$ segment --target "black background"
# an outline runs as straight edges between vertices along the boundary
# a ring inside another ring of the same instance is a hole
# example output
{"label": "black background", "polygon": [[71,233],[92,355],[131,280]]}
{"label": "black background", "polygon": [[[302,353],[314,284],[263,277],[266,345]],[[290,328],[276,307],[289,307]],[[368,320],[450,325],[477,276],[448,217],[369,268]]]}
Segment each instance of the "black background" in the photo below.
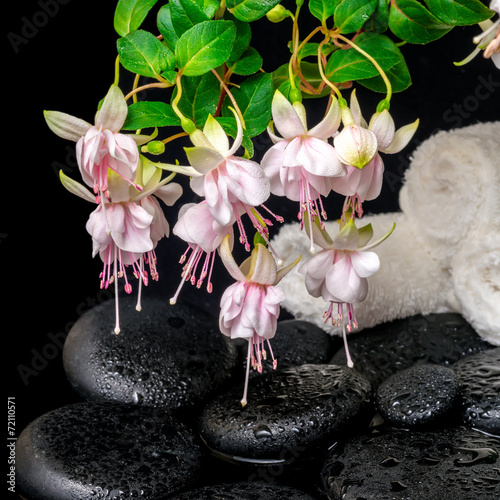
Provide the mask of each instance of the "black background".
{"label": "black background", "polygon": [[[78,171],[73,154],[75,145],[57,137],[45,125],[43,109],[59,110],[92,122],[97,104],[113,81],[117,36],[113,28],[114,1],[80,0],[29,1],[9,3],[9,14],[4,14],[2,116],[3,127],[2,200],[0,243],[2,270],[2,335],[5,342],[3,350],[7,366],[6,395],[15,397],[17,434],[34,418],[73,399],[62,368],[62,343],[72,324],[91,306],[113,297],[111,292],[99,291],[100,260],[91,258],[91,239],[84,228],[93,206],[65,191],[58,179],[57,172],[61,168],[78,181]],[[425,46],[406,46],[402,48],[413,79],[412,88],[393,97],[391,111],[398,127],[420,118],[420,126],[412,143],[402,153],[385,157],[386,177],[380,198],[365,205],[367,212],[377,213],[398,210],[397,197],[412,149],[435,132],[499,118],[500,73],[491,62],[479,57],[465,67],[455,67],[452,62],[463,59],[473,49],[472,38],[479,28],[455,28],[442,39]],[[264,19],[253,25],[253,45],[266,59],[265,69],[270,72],[288,59],[287,38],[276,38],[277,33],[288,32],[290,22],[272,25]],[[160,264],[160,282],[149,286],[144,293],[161,293],[169,296],[178,284],[180,267],[177,261],[185,247],[184,242],[172,237],[161,242],[157,251]],[[228,275],[223,266],[217,265],[214,292],[211,297],[203,290],[195,291],[187,284],[183,298],[195,301],[215,312]],[[359,86],[358,95],[365,117],[369,118],[381,96],[365,91]],[[292,222],[298,207],[274,198],[268,205]],[[193,199],[188,190],[180,203],[165,212],[172,226],[181,202]],[[329,218],[337,216],[341,201],[335,198],[328,201]],[[267,138],[256,139],[256,160],[270,143]],[[173,153],[183,162],[182,150]],[[154,26],[154,15],[148,26]],[[320,107],[311,104],[319,114]]]}

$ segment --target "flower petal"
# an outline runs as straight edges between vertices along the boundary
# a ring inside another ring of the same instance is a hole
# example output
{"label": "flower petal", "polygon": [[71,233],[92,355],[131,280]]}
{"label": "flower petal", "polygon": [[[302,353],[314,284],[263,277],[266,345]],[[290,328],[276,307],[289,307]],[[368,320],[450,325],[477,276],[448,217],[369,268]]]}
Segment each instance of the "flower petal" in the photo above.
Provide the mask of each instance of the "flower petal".
{"label": "flower petal", "polygon": [[229,143],[228,138],[224,130],[218,121],[210,114],[207,119],[204,126],[203,131],[205,137],[209,140],[213,147],[215,149],[220,153],[225,155],[229,148]]}
{"label": "flower petal", "polygon": [[357,228],[353,220],[349,218],[349,221],[342,228],[333,239],[333,247],[337,250],[343,250],[351,251],[355,250],[358,246],[359,240],[359,233]]}
{"label": "flower petal", "polygon": [[378,112],[372,115],[368,129],[374,133],[377,139],[378,149],[382,151],[388,148],[394,139],[395,129],[394,121],[388,110],[384,109],[382,112]]}
{"label": "flower petal", "polygon": [[402,127],[396,131],[392,142],[389,147],[383,149],[379,148],[380,151],[387,154],[392,154],[400,152],[410,141],[415,133],[419,123],[419,118],[416,121],[410,124],[406,125]]}
{"label": "flower petal", "polygon": [[283,95],[279,90],[276,90],[272,102],[272,114],[275,126],[284,138],[288,139],[305,134],[306,131],[300,118],[290,102]]}
{"label": "flower petal", "polygon": [[271,252],[262,244],[257,244],[252,251],[249,270],[246,274],[246,280],[249,281],[264,285],[273,285],[276,280],[276,274],[277,270],[276,266],[276,262]]}
{"label": "flower petal", "polygon": [[101,107],[96,116],[95,124],[99,128],[108,129],[115,133],[119,132],[123,125],[127,116],[128,111],[128,107],[121,89],[113,83],[104,99]]}
{"label": "flower petal", "polygon": [[59,176],[62,184],[68,191],[85,200],[96,204],[96,199],[94,195],[87,189],[82,185],[69,177],[60,169]]}
{"label": "flower petal", "polygon": [[326,114],[324,118],[315,126],[307,132],[307,135],[310,136],[325,140],[333,136],[338,129],[340,125],[341,117],[341,110],[337,99],[332,95],[332,101]]}
{"label": "flower petal", "polygon": [[168,206],[173,206],[175,203],[181,196],[183,192],[182,185],[173,182],[161,187],[154,191],[154,195],[160,199]]}
{"label": "flower petal", "polygon": [[334,137],[334,145],[340,160],[345,163],[361,169],[372,160],[377,151],[377,139],[374,133],[367,129],[356,125],[348,125],[338,135]]}
{"label": "flower petal", "polygon": [[372,275],[379,270],[380,266],[380,261],[378,255],[374,252],[352,252],[351,256],[351,260],[354,271],[362,278],[366,278]]}
{"label": "flower petal", "polygon": [[350,103],[350,109],[353,117],[356,124],[364,128],[367,128],[367,124],[366,120],[362,116],[361,110],[356,94],[356,89],[354,89],[351,94]]}
{"label": "flower petal", "polygon": [[301,147],[298,152],[296,158],[297,163],[304,167],[307,171],[315,175],[331,177],[344,174],[344,169],[340,161],[334,148],[329,144],[323,140],[307,136],[302,138],[301,143]]}
{"label": "flower petal", "polygon": [[76,142],[82,137],[83,137],[92,125],[85,121],[68,114],[56,111],[44,111],[44,116],[48,126],[55,134],[62,138]]}
{"label": "flower petal", "polygon": [[198,172],[202,174],[206,174],[208,173],[219,165],[225,160],[224,156],[215,150],[210,148],[200,146],[202,147],[189,147],[185,148],[186,155],[191,166]]}
{"label": "flower petal", "polygon": [[230,235],[227,235],[222,241],[220,247],[220,256],[223,263],[226,268],[231,276],[237,281],[243,282],[247,280],[245,276],[235,261],[230,247]]}

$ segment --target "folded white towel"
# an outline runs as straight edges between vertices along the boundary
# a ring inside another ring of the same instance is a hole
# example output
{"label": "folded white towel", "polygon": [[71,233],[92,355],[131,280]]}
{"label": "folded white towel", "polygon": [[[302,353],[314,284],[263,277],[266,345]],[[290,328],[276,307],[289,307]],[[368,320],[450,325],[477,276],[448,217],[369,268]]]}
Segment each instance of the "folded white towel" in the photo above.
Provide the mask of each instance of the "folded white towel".
{"label": "folded white towel", "polygon": [[[500,122],[475,125],[448,132],[439,132],[419,146],[414,153],[400,196],[401,213],[364,216],[360,225],[371,222],[374,230],[374,240],[385,233],[396,221],[396,229],[386,241],[374,249],[381,259],[381,269],[369,278],[369,292],[365,301],[354,306],[359,325],[358,330],[396,319],[422,313],[460,312],[482,337],[494,345],[500,345]],[[313,298],[306,291],[303,277],[296,268],[280,282],[286,294],[286,299],[282,306],[295,316],[314,323],[333,334],[340,334],[339,328],[323,323],[323,314],[329,305],[320,298]],[[285,263],[293,260],[301,253],[303,263],[309,258],[309,240],[296,224],[286,224],[272,241],[273,246]],[[337,222],[328,222],[325,228],[333,236],[338,227]]]}

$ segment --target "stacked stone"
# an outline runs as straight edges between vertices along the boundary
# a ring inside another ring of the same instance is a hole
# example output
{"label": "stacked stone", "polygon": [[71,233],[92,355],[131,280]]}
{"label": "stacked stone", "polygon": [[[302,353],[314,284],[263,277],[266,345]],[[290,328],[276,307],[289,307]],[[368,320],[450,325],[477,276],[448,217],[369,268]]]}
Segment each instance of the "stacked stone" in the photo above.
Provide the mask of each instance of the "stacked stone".
{"label": "stacked stone", "polygon": [[343,345],[317,327],[297,319],[280,321],[273,348],[279,367],[251,377],[247,405],[241,406],[246,349],[219,334],[216,318],[189,304],[168,305],[166,299],[146,299],[139,314],[132,299],[121,301],[122,333],[114,335],[114,303],[104,303],[82,316],[69,333],[64,348],[63,361],[68,380],[79,401],[43,414],[25,428],[17,440],[17,480],[20,493],[28,500],[145,498],[150,499],[332,499],[362,498],[379,500],[428,498],[493,499],[500,498],[500,349],[485,343],[459,315],[449,314],[410,317],[348,336],[354,368],[347,368]]}

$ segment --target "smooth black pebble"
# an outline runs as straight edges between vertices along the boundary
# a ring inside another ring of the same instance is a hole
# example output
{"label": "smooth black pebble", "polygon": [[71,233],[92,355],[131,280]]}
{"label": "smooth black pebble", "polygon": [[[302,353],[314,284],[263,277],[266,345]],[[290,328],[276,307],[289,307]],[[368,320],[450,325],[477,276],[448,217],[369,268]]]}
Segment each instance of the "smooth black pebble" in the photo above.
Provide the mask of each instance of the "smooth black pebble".
{"label": "smooth black pebble", "polygon": [[445,417],[453,410],[459,395],[459,386],[453,370],[447,367],[429,364],[420,364],[394,374],[380,384],[376,393],[375,401],[378,410],[383,418],[390,423],[399,427],[413,428],[436,423]]}
{"label": "smooth black pebble", "polygon": [[[396,372],[410,367],[418,363],[430,363],[439,365],[448,366],[463,358],[486,349],[491,349],[491,345],[483,340],[479,336],[461,315],[454,313],[442,313],[444,314],[417,315],[383,324],[347,336],[350,353],[354,363],[354,367],[368,378],[375,388],[383,381]],[[339,365],[346,364],[345,350],[341,348],[335,353],[330,362]]]}
{"label": "smooth black pebble", "polygon": [[107,403],[80,402],[53,410],[37,418],[22,431],[16,443],[16,467],[17,485],[22,496],[30,500],[65,500],[76,497],[80,500],[101,498],[112,499],[134,498],[163,499],[179,490],[194,486],[201,467],[202,452],[196,441],[192,430],[167,413],[155,408]]}
{"label": "smooth black pebble", "polygon": [[[295,319],[290,319],[277,322],[276,336],[270,341],[274,356],[277,360],[277,370],[305,364],[323,364],[328,363],[333,354],[342,343],[341,339],[330,335],[317,326],[306,321]],[[243,340],[237,343],[240,351],[242,374],[246,368],[246,359],[249,341]],[[262,363],[262,373],[269,373],[273,371],[273,363],[268,352],[268,360]],[[262,376],[259,372],[252,370],[250,376],[255,377]]]}
{"label": "smooth black pebble", "polygon": [[227,460],[245,463],[279,464],[296,463],[316,450],[327,448],[335,432],[343,432],[363,411],[370,404],[372,392],[369,382],[353,369],[328,364],[320,365],[305,364],[297,367],[293,367],[251,380],[247,405],[241,406],[242,387],[239,383],[231,390],[216,397],[205,406],[202,412],[199,425],[201,437],[214,454]]}
{"label": "smooth black pebble", "polygon": [[362,499],[367,500],[415,500],[426,499],[495,500],[500,498],[500,465],[499,460],[500,440],[464,427],[452,427],[436,431],[411,431],[394,428],[374,429],[370,432],[359,434],[340,442],[330,450],[322,470],[322,480],[324,492],[330,500]]}
{"label": "smooth black pebble", "polygon": [[471,356],[459,361],[452,366],[460,385],[461,399],[461,413],[463,423],[468,426],[500,437],[500,346]]}
{"label": "smooth black pebble", "polygon": [[172,496],[167,500],[213,500],[217,499],[222,500],[316,500],[312,496],[295,488],[274,482],[270,483],[260,482],[238,482],[236,483],[225,483],[201,487],[197,489]]}
{"label": "smooth black pebble", "polygon": [[221,334],[214,319],[202,310],[184,303],[178,303],[174,306],[169,305],[168,300],[150,298],[143,300],[141,312],[136,311],[134,297],[126,297],[120,300],[120,315],[121,331],[118,335],[113,332],[115,321],[114,301],[108,301],[85,313],[74,325],[67,336],[63,351],[63,363],[66,374],[74,390],[85,399],[96,401],[115,401],[121,403],[180,409],[191,408],[199,404],[230,380],[238,359],[235,346]]}

